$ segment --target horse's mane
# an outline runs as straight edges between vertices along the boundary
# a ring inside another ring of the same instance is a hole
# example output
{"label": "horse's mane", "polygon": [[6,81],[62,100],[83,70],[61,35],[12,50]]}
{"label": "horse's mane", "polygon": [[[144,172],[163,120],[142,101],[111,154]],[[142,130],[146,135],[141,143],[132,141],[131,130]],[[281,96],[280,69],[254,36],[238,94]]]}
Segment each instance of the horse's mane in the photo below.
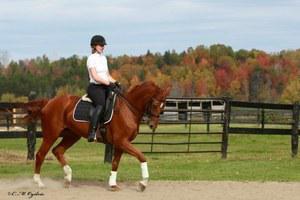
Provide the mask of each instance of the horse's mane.
{"label": "horse's mane", "polygon": [[157,85],[152,81],[146,81],[144,82],[143,82],[135,86],[126,93],[129,94],[130,94],[135,92],[141,88],[141,87],[150,86],[157,87]]}

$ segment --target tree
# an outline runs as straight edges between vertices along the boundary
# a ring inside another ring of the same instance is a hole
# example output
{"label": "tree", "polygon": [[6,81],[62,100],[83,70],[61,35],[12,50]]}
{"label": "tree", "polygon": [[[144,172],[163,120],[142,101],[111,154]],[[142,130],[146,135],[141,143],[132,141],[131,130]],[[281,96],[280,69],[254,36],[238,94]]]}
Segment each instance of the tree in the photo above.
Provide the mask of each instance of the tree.
{"label": "tree", "polygon": [[129,90],[131,89],[140,83],[140,80],[139,79],[135,74],[130,81],[130,85]]}
{"label": "tree", "polygon": [[67,94],[72,95],[81,96],[85,94],[85,90],[79,88],[73,85],[67,85],[59,87],[56,91],[56,96],[65,95],[69,95]]}
{"label": "tree", "polygon": [[249,52],[247,50],[241,49],[236,52],[235,53],[235,57],[238,61],[243,62],[245,62],[249,56]]}
{"label": "tree", "polygon": [[228,89],[230,85],[231,79],[230,81],[229,74],[225,69],[218,69],[217,71],[216,69],[215,76],[217,84],[217,86],[219,86],[221,90],[221,92],[222,90],[224,95]]}
{"label": "tree", "polygon": [[[110,72],[114,78],[121,82],[122,86],[125,90],[131,86],[146,80],[152,80],[162,87],[172,83],[172,96],[218,96],[229,95],[235,99],[257,101],[284,101],[297,94],[298,89],[293,82],[300,78],[300,50],[290,50],[270,54],[259,50],[253,49],[249,51],[242,49],[234,52],[230,46],[226,46],[222,44],[216,44],[209,47],[200,45],[195,48],[191,47],[179,54],[173,50],[162,53],[153,53],[149,49],[145,55],[135,56],[131,56],[125,55],[116,57],[108,56],[108,63]],[[36,91],[38,97],[52,97],[57,94],[62,94],[67,93],[79,95],[85,92],[88,82],[88,72],[86,68],[87,57],[80,57],[76,55],[54,61],[50,61],[46,55],[39,57],[17,61],[13,61],[8,64],[6,68],[0,67],[0,95],[7,93],[14,94],[14,98],[21,96],[26,96],[32,90]]]}
{"label": "tree", "polygon": [[293,103],[297,102],[300,103],[300,78],[296,79],[294,79],[289,82],[286,88],[285,88],[281,97],[282,102],[289,103]]}
{"label": "tree", "polygon": [[234,53],[233,49],[229,46],[226,46],[222,44],[215,44],[210,46],[210,57],[213,61],[214,64],[216,64],[218,60],[221,56],[227,56],[234,57]]}
{"label": "tree", "polygon": [[252,73],[250,76],[249,89],[249,101],[257,101],[262,102],[269,101],[273,102],[274,101],[272,98],[271,94],[272,86],[272,82],[269,75],[264,71],[263,71],[261,67],[257,66],[257,67]]}
{"label": "tree", "polygon": [[2,50],[0,50],[0,68],[2,67],[6,67],[9,63],[10,57],[8,51]]}
{"label": "tree", "polygon": [[180,64],[181,58],[176,52],[175,50],[172,50],[172,52],[168,51],[166,51],[163,57],[164,59],[164,63],[166,63],[168,65],[176,65]]}

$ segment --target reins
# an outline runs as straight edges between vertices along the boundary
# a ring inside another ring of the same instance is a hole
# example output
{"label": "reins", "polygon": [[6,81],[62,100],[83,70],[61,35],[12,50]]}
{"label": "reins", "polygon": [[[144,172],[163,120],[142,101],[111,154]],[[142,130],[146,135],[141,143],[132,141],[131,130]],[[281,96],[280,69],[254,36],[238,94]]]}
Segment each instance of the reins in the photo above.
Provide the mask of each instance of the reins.
{"label": "reins", "polygon": [[[116,94],[122,98],[120,99],[123,99],[126,104],[131,111],[137,115],[140,115],[140,113],[138,109],[133,106],[121,92],[119,92]],[[147,114],[151,116],[153,116],[157,118],[159,118],[159,115],[156,115],[151,112],[151,108],[152,104],[151,103],[150,108],[149,110],[149,106],[147,106],[146,113]],[[152,101],[157,101],[156,99],[152,98]]]}
{"label": "reins", "polygon": [[140,114],[139,110],[133,106],[121,92],[119,92],[118,91],[117,96],[121,97],[121,100],[122,98],[130,110],[134,113],[139,116]]}

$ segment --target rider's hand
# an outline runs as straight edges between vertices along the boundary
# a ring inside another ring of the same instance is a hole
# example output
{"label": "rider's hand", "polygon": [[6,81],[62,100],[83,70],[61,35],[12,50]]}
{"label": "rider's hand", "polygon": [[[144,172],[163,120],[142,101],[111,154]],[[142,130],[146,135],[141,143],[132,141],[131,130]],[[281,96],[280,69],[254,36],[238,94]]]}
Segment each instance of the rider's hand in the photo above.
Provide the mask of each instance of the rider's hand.
{"label": "rider's hand", "polygon": [[119,81],[115,81],[115,85],[120,88],[121,87],[121,83]]}
{"label": "rider's hand", "polygon": [[110,90],[116,93],[121,93],[121,88],[115,83],[110,83],[108,87]]}
{"label": "rider's hand", "polygon": [[114,91],[116,89],[117,85],[114,83],[110,82],[110,85],[109,83],[108,88]]}

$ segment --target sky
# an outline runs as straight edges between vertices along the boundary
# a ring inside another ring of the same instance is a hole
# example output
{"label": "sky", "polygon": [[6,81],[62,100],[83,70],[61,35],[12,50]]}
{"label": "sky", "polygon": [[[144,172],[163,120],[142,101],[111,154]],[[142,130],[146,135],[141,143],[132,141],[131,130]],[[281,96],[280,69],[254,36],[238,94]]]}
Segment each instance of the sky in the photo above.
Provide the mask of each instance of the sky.
{"label": "sky", "polygon": [[96,34],[104,35],[108,44],[105,50],[105,54],[114,56],[125,55],[141,55],[149,51],[163,53],[168,50],[175,50],[180,53],[190,47],[201,45],[208,46],[219,43],[231,46],[234,50],[243,49],[250,50],[254,48],[273,53],[283,50],[300,48],[300,0],[162,0],[57,0],[0,0],[0,52],[8,52],[9,57],[14,60],[30,58],[46,55],[52,60],[74,55],[85,56],[90,55],[90,38]]}

